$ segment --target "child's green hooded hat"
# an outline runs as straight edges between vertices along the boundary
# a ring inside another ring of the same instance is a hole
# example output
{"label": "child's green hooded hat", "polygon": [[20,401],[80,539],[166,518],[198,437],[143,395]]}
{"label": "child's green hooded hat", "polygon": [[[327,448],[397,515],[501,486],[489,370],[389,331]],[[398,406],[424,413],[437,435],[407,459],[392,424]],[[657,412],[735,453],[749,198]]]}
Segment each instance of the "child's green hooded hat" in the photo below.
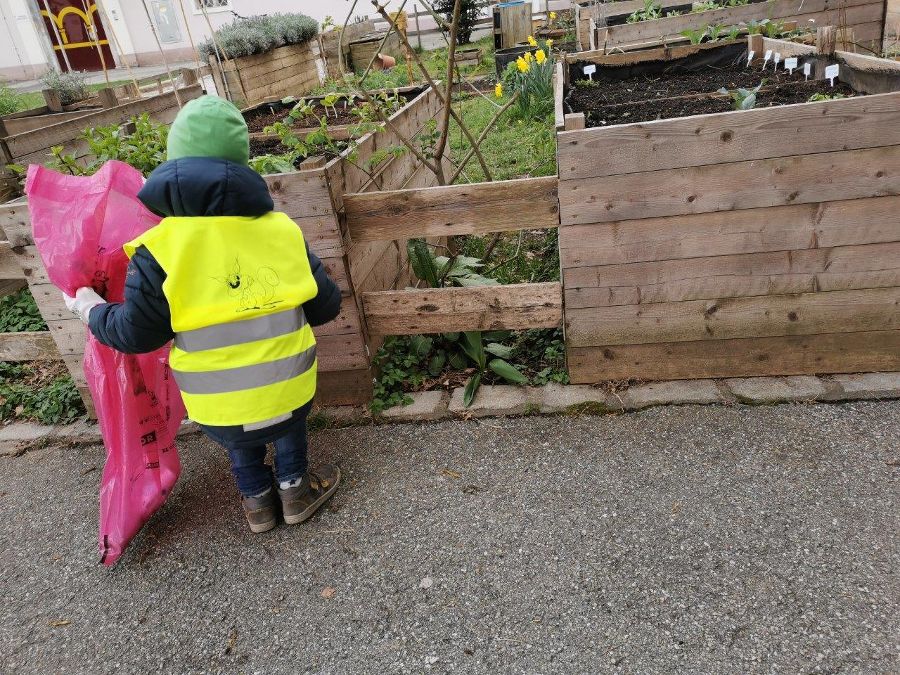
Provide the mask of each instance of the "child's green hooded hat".
{"label": "child's green hooded hat", "polygon": [[246,166],[249,160],[249,135],[247,126],[239,110],[230,102],[217,96],[205,95],[191,101],[184,106],[172,124],[168,135],[167,146],[168,159],[172,160],[187,157],[210,157],[224,159]]}

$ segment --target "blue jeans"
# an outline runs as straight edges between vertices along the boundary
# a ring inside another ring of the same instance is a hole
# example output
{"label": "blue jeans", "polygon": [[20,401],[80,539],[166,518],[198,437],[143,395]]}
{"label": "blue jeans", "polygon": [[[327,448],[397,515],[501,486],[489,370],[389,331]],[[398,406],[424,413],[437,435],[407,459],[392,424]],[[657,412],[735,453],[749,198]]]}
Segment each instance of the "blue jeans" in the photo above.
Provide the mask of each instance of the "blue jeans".
{"label": "blue jeans", "polygon": [[[273,482],[272,468],[265,462],[267,448],[265,444],[254,447],[228,450],[231,461],[232,471],[236,479],[238,488],[243,497],[248,497],[259,495],[272,486]],[[275,478],[279,482],[296,480],[305,474],[308,466],[307,453],[307,431],[305,422],[293,426],[288,434],[275,440]]]}

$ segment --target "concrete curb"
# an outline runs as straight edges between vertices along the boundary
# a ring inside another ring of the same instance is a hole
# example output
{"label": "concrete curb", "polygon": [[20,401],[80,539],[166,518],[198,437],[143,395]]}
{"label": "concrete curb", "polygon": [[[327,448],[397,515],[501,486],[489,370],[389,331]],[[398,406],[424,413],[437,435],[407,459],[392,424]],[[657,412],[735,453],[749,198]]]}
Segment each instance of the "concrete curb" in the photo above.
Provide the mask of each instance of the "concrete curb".
{"label": "concrete curb", "polygon": [[[900,371],[846,375],[734,378],[719,380],[683,380],[642,384],[615,391],[584,385],[549,384],[543,387],[520,387],[504,385],[482,386],[469,409],[462,406],[463,389],[411,393],[412,405],[391,408],[374,417],[364,407],[342,406],[317,409],[310,418],[311,428],[339,427],[370,423],[406,423],[458,419],[546,414],[599,414],[629,412],[660,405],[715,404],[767,405],[771,404],[900,399]],[[0,456],[16,456],[36,448],[54,445],[77,446],[102,443],[100,431],[96,424],[82,421],[69,426],[46,426],[30,423],[16,423],[0,428]],[[178,435],[198,433],[200,427],[187,421]]]}

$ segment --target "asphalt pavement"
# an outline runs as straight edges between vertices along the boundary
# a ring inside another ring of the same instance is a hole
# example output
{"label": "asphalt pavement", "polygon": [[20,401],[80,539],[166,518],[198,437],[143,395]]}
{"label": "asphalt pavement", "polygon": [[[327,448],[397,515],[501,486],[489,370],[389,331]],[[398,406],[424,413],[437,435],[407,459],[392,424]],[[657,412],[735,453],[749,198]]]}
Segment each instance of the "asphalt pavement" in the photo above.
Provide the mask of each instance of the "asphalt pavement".
{"label": "asphalt pavement", "polygon": [[182,442],[183,476],[168,502],[112,570],[99,566],[96,555],[97,497],[103,448],[45,448],[0,461],[0,673],[212,672],[250,673],[900,673],[900,401],[818,405],[670,407],[614,416],[494,419],[326,430],[312,434],[312,457],[341,464],[345,481],[330,506],[308,523],[253,536],[245,526],[224,452],[197,435]]}

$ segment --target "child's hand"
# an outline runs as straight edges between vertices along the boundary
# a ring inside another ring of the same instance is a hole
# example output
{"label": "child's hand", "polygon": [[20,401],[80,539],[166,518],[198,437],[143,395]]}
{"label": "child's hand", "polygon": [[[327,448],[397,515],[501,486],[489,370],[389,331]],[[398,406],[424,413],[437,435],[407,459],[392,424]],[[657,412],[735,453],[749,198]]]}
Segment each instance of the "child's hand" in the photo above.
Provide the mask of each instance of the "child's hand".
{"label": "child's hand", "polygon": [[106,302],[105,300],[90,287],[83,287],[78,289],[74,298],[67,295],[63,294],[66,306],[73,314],[86,324],[88,324],[90,311],[95,307]]}

